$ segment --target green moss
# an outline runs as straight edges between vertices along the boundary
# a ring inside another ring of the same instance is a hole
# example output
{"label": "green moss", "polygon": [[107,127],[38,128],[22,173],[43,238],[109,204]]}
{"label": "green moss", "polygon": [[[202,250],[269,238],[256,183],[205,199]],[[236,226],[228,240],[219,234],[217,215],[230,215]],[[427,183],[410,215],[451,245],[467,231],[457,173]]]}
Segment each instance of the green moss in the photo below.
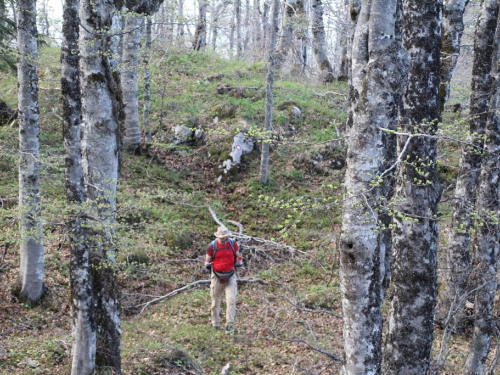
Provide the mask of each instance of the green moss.
{"label": "green moss", "polygon": [[138,249],[134,249],[134,250],[124,253],[120,254],[117,258],[117,262],[120,263],[132,264],[135,263],[139,265],[148,265],[149,263],[149,258],[145,251]]}

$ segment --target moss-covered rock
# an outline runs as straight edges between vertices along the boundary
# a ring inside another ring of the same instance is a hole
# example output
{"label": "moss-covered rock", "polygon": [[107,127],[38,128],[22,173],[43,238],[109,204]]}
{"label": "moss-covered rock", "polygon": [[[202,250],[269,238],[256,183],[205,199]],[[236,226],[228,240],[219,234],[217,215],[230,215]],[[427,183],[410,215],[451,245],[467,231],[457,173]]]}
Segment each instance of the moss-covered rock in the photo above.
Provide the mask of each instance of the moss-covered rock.
{"label": "moss-covered rock", "polygon": [[217,117],[220,119],[225,119],[234,118],[236,114],[236,108],[234,105],[227,103],[222,103],[224,104],[219,104],[212,107],[209,111],[210,115],[213,117]]}
{"label": "moss-covered rock", "polygon": [[148,265],[149,263],[149,258],[147,254],[142,250],[138,249],[134,249],[134,250],[124,253],[120,254],[117,258],[117,263],[133,264],[142,265]]}
{"label": "moss-covered rock", "polygon": [[278,103],[276,108],[279,110],[288,110],[295,106],[298,107],[298,105],[296,101],[292,100],[285,100]]}

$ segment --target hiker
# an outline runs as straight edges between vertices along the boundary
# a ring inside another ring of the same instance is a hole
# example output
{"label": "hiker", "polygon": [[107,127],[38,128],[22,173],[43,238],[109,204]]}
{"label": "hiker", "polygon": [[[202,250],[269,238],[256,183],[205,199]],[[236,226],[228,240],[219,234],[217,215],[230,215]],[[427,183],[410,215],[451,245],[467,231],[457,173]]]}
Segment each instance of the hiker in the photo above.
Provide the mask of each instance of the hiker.
{"label": "hiker", "polygon": [[236,306],[237,284],[235,272],[235,267],[242,267],[242,259],[239,252],[238,245],[234,239],[229,239],[230,232],[225,226],[220,226],[214,235],[217,239],[213,241],[208,245],[205,260],[205,268],[211,271],[211,311],[212,325],[216,330],[220,329],[220,307],[222,296],[222,292],[225,291],[226,297],[226,324],[225,329],[227,333],[235,333],[234,325]]}

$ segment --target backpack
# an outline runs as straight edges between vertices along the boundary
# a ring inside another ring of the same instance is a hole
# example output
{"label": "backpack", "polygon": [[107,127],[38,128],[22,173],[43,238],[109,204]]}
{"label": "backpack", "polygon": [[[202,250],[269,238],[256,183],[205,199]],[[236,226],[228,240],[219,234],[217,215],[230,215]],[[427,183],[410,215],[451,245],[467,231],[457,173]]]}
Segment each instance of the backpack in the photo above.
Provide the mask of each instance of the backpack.
{"label": "backpack", "polygon": [[[215,271],[212,266],[212,271],[215,275],[220,281],[223,284],[227,283],[230,277],[234,275],[235,271],[235,269],[232,270],[228,272],[223,272],[223,273]],[[233,252],[234,258],[234,263],[236,266],[237,258],[237,257],[234,245],[234,241],[233,239],[229,239],[229,244]],[[211,261],[212,263],[215,258],[215,257],[217,250],[217,239],[212,242],[213,253],[211,257]]]}
{"label": "backpack", "polygon": [[[234,258],[234,263],[235,265],[237,261],[237,257],[234,245],[234,241],[233,239],[229,239],[229,244],[233,252]],[[215,258],[215,257],[217,250],[217,240],[214,240],[211,245],[212,245],[213,249],[213,253],[211,259],[211,261],[212,263]]]}

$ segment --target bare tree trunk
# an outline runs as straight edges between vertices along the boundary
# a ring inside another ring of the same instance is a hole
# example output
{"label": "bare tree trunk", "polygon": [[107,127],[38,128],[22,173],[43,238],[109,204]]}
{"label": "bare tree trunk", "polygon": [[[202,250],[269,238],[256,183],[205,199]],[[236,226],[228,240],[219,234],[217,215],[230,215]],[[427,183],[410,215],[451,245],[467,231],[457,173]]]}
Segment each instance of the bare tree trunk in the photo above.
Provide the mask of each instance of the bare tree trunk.
{"label": "bare tree trunk", "polygon": [[334,78],[333,68],[327,55],[326,38],[323,20],[323,9],[322,0],[313,0],[312,5],[312,21],[313,43],[313,51],[321,73],[322,82],[333,82]]}
{"label": "bare tree trunk", "polygon": [[235,34],[236,24],[235,25],[236,12],[234,2],[233,5],[233,9],[231,17],[231,21],[229,39],[229,54],[232,58],[233,54],[235,38]]}
{"label": "bare tree trunk", "polygon": [[197,27],[195,33],[193,44],[193,49],[197,51],[203,51],[206,45],[207,21],[206,8],[207,10],[207,0],[199,0],[199,19]]}
{"label": "bare tree trunk", "polygon": [[442,116],[446,103],[449,97],[450,89],[450,82],[460,54],[460,43],[464,28],[463,15],[469,0],[450,0],[444,4],[443,8],[442,31],[442,39],[443,41],[441,55],[441,72],[440,95],[440,116]]}
{"label": "bare tree trunk", "polygon": [[241,0],[235,0],[235,11],[236,33],[236,39],[237,57],[241,58],[242,56],[243,48],[242,44],[241,13]]}
{"label": "bare tree trunk", "polygon": [[110,63],[113,69],[118,73],[121,69],[120,64],[122,60],[123,46],[123,20],[123,9],[116,9],[113,14],[112,23],[112,27],[111,32],[112,34],[110,46]]}
{"label": "bare tree trunk", "polygon": [[353,41],[352,66],[352,99],[350,113],[352,122],[347,139],[347,167],[345,184],[348,194],[343,206],[341,245],[341,285],[344,327],[344,362],[341,374],[381,374],[382,307],[381,280],[380,269],[383,261],[379,241],[380,224],[378,208],[381,202],[381,190],[379,178],[385,166],[385,137],[383,129],[387,129],[397,119],[397,103],[395,97],[399,96],[404,86],[410,64],[409,56],[395,36],[395,17],[397,0],[372,0],[363,3]]}
{"label": "bare tree trunk", "polygon": [[143,58],[144,70],[144,102],[143,119],[143,123],[146,135],[146,142],[148,145],[151,144],[150,111],[151,102],[150,99],[150,71],[149,64],[151,52],[151,35],[152,23],[151,16],[146,16],[146,38],[145,42]]}
{"label": "bare tree trunk", "polygon": [[262,33],[263,31],[262,38],[262,46],[263,50],[266,50],[267,46],[267,41],[269,33],[269,24],[268,19],[269,15],[270,3],[268,0],[264,0],[263,10],[262,15]]}
{"label": "bare tree trunk", "polygon": [[295,12],[295,8],[297,0],[292,0],[284,3],[284,9],[281,22],[282,24],[280,37],[276,52],[276,69],[281,69],[290,51],[293,51],[293,29],[292,18]]}
{"label": "bare tree trunk", "polygon": [[[471,239],[471,229],[473,225],[473,220],[470,214],[474,212],[476,191],[482,161],[481,150],[483,146],[488,107],[491,96],[491,65],[496,24],[499,11],[498,0],[484,0],[476,26],[474,46],[474,59],[471,89],[469,129],[470,137],[469,141],[475,146],[463,146],[460,162],[460,169],[454,194],[452,223],[448,243],[448,267],[449,271],[445,273],[445,287],[440,294],[436,314],[436,320],[443,324],[452,324],[452,329],[456,329],[463,319],[463,308],[467,300],[467,285],[471,269],[470,247]],[[446,322],[449,311],[453,311],[452,321]]]}
{"label": "bare tree trunk", "polygon": [[484,368],[491,342],[491,338],[495,325],[492,312],[494,301],[498,286],[498,281],[497,277],[500,247],[499,242],[500,238],[499,233],[498,215],[500,211],[499,189],[500,173],[500,117],[498,113],[498,108],[500,92],[500,78],[498,68],[500,45],[500,24],[497,24],[497,29],[495,37],[495,51],[492,65],[493,87],[488,116],[483,158],[478,190],[477,209],[481,223],[477,230],[477,239],[475,245],[476,267],[474,271],[476,292],[474,305],[475,315],[474,331],[466,364],[465,375],[478,375],[486,373]]}
{"label": "bare tree trunk", "polygon": [[81,136],[81,99],[78,66],[79,59],[78,48],[79,26],[78,10],[79,0],[66,0],[64,6],[62,54],[61,53],[62,73],[61,83],[64,114],[63,112],[64,125],[63,129],[66,158],[65,167],[67,200],[71,210],[71,218],[68,223],[71,248],[70,272],[72,304],[72,321],[74,340],[72,351],[72,360],[71,375],[89,375],[93,372],[95,365],[96,343],[96,328],[92,321],[92,293],[89,287],[91,283],[89,269],[89,250],[85,228],[86,224],[82,210],[82,206],[86,201],[82,167]]}
{"label": "bare tree trunk", "polygon": [[405,93],[400,124],[408,134],[424,134],[420,136],[401,137],[400,152],[404,161],[397,176],[396,190],[393,208],[395,212],[392,248],[392,258],[391,281],[393,295],[387,319],[388,323],[383,361],[383,374],[423,375],[429,371],[434,328],[434,312],[437,288],[436,268],[437,262],[438,229],[436,217],[438,204],[441,194],[436,162],[437,156],[437,140],[426,136],[436,134],[439,103],[439,83],[441,40],[441,1],[425,2],[413,0],[403,0],[403,44],[410,53],[412,64],[410,70],[408,87]]}
{"label": "bare tree trunk", "polygon": [[20,253],[21,257],[18,279],[14,288],[13,292],[20,300],[31,304],[36,303],[41,299],[43,293],[44,269],[44,249],[42,239],[42,229],[41,206],[39,183],[40,166],[39,157],[39,120],[37,63],[38,57],[36,15],[36,2],[32,0],[17,0],[17,42],[19,55],[18,62],[18,106],[20,162],[19,167],[19,184],[20,232],[21,238]]}
{"label": "bare tree trunk", "polygon": [[219,2],[215,8],[212,12],[212,39],[211,41],[212,45],[212,49],[215,50],[216,49],[216,45],[218,34],[219,27],[218,22],[219,22],[219,18],[224,11],[226,7],[230,2],[226,0],[222,2]]}
{"label": "bare tree trunk", "polygon": [[342,31],[340,43],[341,50],[338,68],[337,81],[348,81],[349,77],[349,70],[351,65],[350,61],[350,57],[352,50],[352,42],[357,21],[361,6],[361,0],[345,0],[345,30]]}
{"label": "bare tree trunk", "polygon": [[97,330],[96,361],[97,369],[109,368],[117,374],[121,374],[121,364],[120,351],[121,343],[119,291],[113,266],[115,254],[115,250],[112,245],[113,227],[115,220],[119,157],[119,124],[117,118],[119,109],[117,95],[119,88],[118,84],[114,79],[108,57],[101,51],[106,51],[109,43],[105,31],[111,27],[114,3],[92,0],[82,0],[80,4],[80,80],[82,96],[82,151],[83,159],[82,163],[87,197],[93,210],[91,214],[99,219],[91,229],[93,238],[90,257],[93,300],[93,322]]}
{"label": "bare tree trunk", "polygon": [[265,125],[265,133],[262,145],[260,171],[260,179],[261,183],[266,184],[268,180],[269,154],[270,144],[272,133],[273,97],[273,89],[275,69],[275,54],[279,28],[279,12],[280,4],[279,0],[274,0],[273,5],[273,14],[271,30],[271,39],[269,49],[269,55],[266,94]]}
{"label": "bare tree trunk", "polygon": [[178,20],[179,18],[177,33],[179,41],[179,45],[183,46],[184,42],[184,37],[185,33],[184,28],[185,21],[184,16],[184,0],[179,0],[179,9]]}
{"label": "bare tree trunk", "polygon": [[141,31],[141,25],[143,20],[143,16],[135,13],[128,13],[125,17],[125,22],[123,42],[122,71],[122,76],[123,114],[124,112],[123,127],[124,131],[123,144],[126,151],[133,154],[139,153],[141,144],[141,135],[139,119],[138,90],[138,76],[140,53]]}
{"label": "bare tree trunk", "polygon": [[250,12],[250,0],[246,0],[245,3],[245,16],[244,25],[245,35],[243,43],[242,50],[243,50],[245,55],[247,55],[249,51],[250,31],[250,26],[249,28],[250,22],[250,17],[251,19]]}
{"label": "bare tree trunk", "polygon": [[[380,257],[380,266],[381,300],[383,301],[390,282],[390,274],[392,242],[392,231],[391,226],[392,220],[390,204],[393,198],[395,185],[394,170],[391,170],[391,166],[397,161],[397,136],[390,132],[386,132],[383,139],[386,152],[384,170],[385,177],[381,187],[381,195],[384,199],[379,210],[379,221],[382,228],[379,235]],[[398,127],[399,117],[399,110],[402,105],[402,97],[404,88],[399,92],[395,93],[394,98],[395,105],[391,107],[394,113],[390,114],[391,121],[388,126],[389,130],[396,131]],[[395,39],[402,44],[402,0],[397,0],[395,18]],[[406,84],[406,80],[402,81]]]}
{"label": "bare tree trunk", "polygon": [[42,34],[46,36],[46,37],[50,37],[50,33],[49,31],[50,25],[48,16],[47,1],[48,0],[42,0],[41,5],[41,12],[39,12],[39,18],[41,22]]}

